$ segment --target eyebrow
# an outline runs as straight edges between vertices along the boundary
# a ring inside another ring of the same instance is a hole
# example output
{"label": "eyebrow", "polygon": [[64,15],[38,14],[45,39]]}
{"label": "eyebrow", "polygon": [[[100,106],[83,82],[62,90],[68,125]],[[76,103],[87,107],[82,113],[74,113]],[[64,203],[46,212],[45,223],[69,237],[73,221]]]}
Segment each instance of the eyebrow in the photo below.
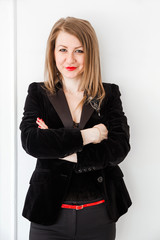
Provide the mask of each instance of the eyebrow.
{"label": "eyebrow", "polygon": [[[67,48],[67,46],[61,45],[57,46],[59,47],[63,47]],[[83,46],[79,46],[74,49],[81,48],[82,47],[83,49]]]}

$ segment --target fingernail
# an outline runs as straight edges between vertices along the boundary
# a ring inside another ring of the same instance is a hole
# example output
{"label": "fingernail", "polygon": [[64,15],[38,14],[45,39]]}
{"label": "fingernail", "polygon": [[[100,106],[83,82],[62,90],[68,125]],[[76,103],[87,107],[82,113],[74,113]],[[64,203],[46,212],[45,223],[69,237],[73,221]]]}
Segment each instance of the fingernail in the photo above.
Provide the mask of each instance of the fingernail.
{"label": "fingernail", "polygon": [[41,128],[41,126],[38,126],[38,128]]}

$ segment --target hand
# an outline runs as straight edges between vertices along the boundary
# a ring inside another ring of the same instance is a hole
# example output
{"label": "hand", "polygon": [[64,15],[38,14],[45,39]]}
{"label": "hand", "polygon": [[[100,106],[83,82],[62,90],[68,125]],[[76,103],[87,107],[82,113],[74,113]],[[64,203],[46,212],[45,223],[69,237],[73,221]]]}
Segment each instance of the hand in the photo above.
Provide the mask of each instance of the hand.
{"label": "hand", "polygon": [[96,125],[92,128],[97,128],[97,129],[99,132],[99,138],[94,141],[93,143],[99,143],[103,140],[108,138],[108,131],[105,125],[101,123]]}
{"label": "hand", "polygon": [[42,119],[38,118],[37,119],[36,123],[40,126],[37,127],[43,129],[48,129],[48,127]]}
{"label": "hand", "polygon": [[63,158],[58,158],[60,159],[68,161],[77,163],[77,153],[73,153],[73,154],[67,156]]}

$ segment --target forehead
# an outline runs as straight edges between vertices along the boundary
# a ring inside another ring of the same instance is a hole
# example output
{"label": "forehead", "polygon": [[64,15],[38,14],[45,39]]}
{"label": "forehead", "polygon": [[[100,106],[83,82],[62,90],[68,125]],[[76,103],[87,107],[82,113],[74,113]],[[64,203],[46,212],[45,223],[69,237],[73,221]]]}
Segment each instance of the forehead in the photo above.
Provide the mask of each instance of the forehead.
{"label": "forehead", "polygon": [[57,46],[61,45],[69,47],[67,46],[69,46],[76,47],[74,48],[81,46],[82,46],[82,45],[78,38],[75,36],[66,32],[62,31],[60,31],[56,39],[55,45]]}

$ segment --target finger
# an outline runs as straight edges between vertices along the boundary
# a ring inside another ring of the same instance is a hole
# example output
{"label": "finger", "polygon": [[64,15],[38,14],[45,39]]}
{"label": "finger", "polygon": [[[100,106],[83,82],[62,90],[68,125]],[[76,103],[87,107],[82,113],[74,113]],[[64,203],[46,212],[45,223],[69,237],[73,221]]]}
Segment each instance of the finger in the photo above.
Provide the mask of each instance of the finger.
{"label": "finger", "polygon": [[44,122],[43,119],[37,118],[37,121],[42,122]]}
{"label": "finger", "polygon": [[45,128],[41,122],[37,121],[36,122],[39,126],[38,127],[42,129],[46,129]]}
{"label": "finger", "polygon": [[42,126],[44,126],[44,122],[41,118],[40,120],[38,117],[36,122]]}
{"label": "finger", "polygon": [[42,122],[43,122],[43,119],[37,118],[37,121]]}
{"label": "finger", "polygon": [[48,127],[44,122],[44,121],[40,119],[41,120],[37,120],[36,123],[40,126],[41,126],[42,129],[48,129]]}
{"label": "finger", "polygon": [[48,129],[48,127],[45,123],[44,127],[47,129]]}
{"label": "finger", "polygon": [[41,126],[46,129],[47,127],[48,129],[48,127],[42,119]]}
{"label": "finger", "polygon": [[38,119],[36,120],[44,126],[45,125],[46,126],[44,121],[43,120],[43,119],[36,118]]}
{"label": "finger", "polygon": [[37,120],[36,123],[40,126],[42,126],[42,122],[41,122]]}

